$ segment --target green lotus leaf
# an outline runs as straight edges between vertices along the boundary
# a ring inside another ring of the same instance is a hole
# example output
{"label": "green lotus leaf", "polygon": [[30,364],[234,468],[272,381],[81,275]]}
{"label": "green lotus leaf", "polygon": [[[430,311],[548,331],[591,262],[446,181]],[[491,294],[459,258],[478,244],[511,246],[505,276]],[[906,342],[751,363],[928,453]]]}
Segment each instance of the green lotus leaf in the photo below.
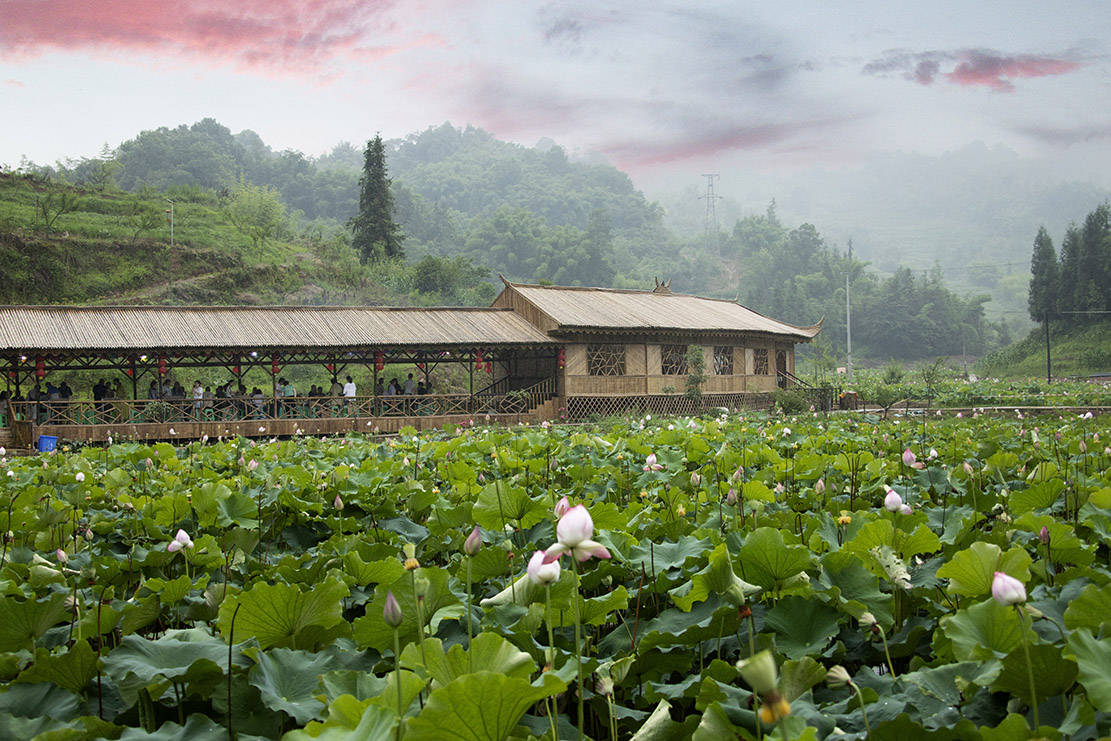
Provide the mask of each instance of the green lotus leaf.
{"label": "green lotus leaf", "polygon": [[395,737],[395,729],[398,719],[396,712],[375,704],[357,705],[351,702],[353,698],[347,697],[338,698],[335,704],[345,701],[353,708],[357,707],[362,713],[356,716],[354,725],[349,725],[340,713],[332,714],[325,723],[311,722],[303,729],[288,732],[282,737],[282,741],[393,741]]}
{"label": "green lotus leaf", "polygon": [[[1028,647],[1038,701],[1043,702],[1048,698],[1055,697],[1064,693],[1076,682],[1078,671],[1078,663],[1062,656],[1060,648],[1044,644],[1037,644]],[[1003,669],[991,686],[992,691],[1007,692],[1022,699],[1029,706],[1034,701],[1030,694],[1028,667],[1025,651],[1020,647],[1011,652],[1003,661]]]}
{"label": "green lotus leaf", "polygon": [[765,621],[776,633],[776,648],[789,658],[798,659],[812,653],[820,653],[839,631],[838,614],[834,609],[799,596],[789,596],[781,599],[776,606],[765,614]]}
{"label": "green lotus leaf", "polygon": [[227,639],[231,636],[232,622],[234,616],[234,639],[238,642],[251,638],[256,638],[262,648],[282,647],[310,648],[323,632],[342,623],[342,599],[350,593],[341,581],[329,579],[305,591],[294,585],[257,583],[246,591],[227,597],[221,605],[217,622],[222,635]]}
{"label": "green lotus leaf", "polygon": [[[228,660],[228,645],[198,628],[171,632],[155,641],[138,635],[125,636],[122,643],[101,659],[104,672],[114,680],[124,700],[134,705],[140,690],[167,681],[183,684],[194,682],[209,689],[224,675]],[[240,652],[234,652],[233,664],[242,665],[246,662]]]}
{"label": "green lotus leaf", "polygon": [[274,648],[267,651],[259,651],[255,656],[256,665],[249,672],[250,683],[259,689],[263,703],[272,710],[285,712],[303,724],[319,716],[326,706],[314,696],[322,675],[326,673],[332,664],[331,657],[325,654],[279,648]]}
{"label": "green lotus leaf", "polygon": [[[411,573],[407,573],[389,585],[376,586],[374,599],[367,605],[365,615],[355,620],[352,625],[352,636],[360,648],[372,648],[384,653],[393,649],[394,629],[385,623],[383,613],[387,592],[391,591],[401,607],[402,622],[398,629],[402,648],[406,643],[417,640],[417,613],[413,590]],[[428,588],[425,595],[423,612],[425,627],[429,624],[436,613],[443,608],[460,602],[448,587],[449,576],[447,570],[436,568],[421,568],[414,573],[428,580]]]}
{"label": "green lotus leaf", "polygon": [[530,684],[527,680],[484,671],[462,676],[448,684],[432,691],[420,714],[407,721],[404,736],[409,741],[443,741],[446,737],[466,741],[502,741],[508,737],[529,707],[543,698],[557,694],[566,689],[566,684],[550,673],[542,674],[539,685]]}
{"label": "green lotus leaf", "polygon": [[1071,630],[1079,628],[1089,628],[1096,634],[1106,634],[1105,626],[1111,626],[1111,591],[1105,586],[1098,586],[1094,584],[1087,584],[1079,595],[1070,601],[1064,612],[1064,623]]}
{"label": "green lotus leaf", "polygon": [[494,481],[484,486],[475,503],[472,512],[473,520],[484,529],[495,532],[503,532],[506,525],[513,524],[525,528],[529,528],[550,516],[550,508],[546,499],[531,499],[524,488]]}
{"label": "green lotus leaf", "polygon": [[1107,672],[1111,664],[1111,638],[1097,640],[1089,630],[1082,628],[1072,631],[1068,639],[1068,650],[1075,656],[1078,667],[1078,677],[1087,694],[1089,701],[1096,710],[1103,712],[1111,712],[1111,673]]}
{"label": "green lotus leaf", "polygon": [[1029,628],[1021,629],[1018,618],[1013,609],[990,599],[960,610],[950,617],[943,619],[940,624],[941,630],[952,643],[953,652],[958,661],[970,661],[1002,658],[1020,645],[1023,629],[1028,635],[1028,639],[1033,639],[1033,635]]}
{"label": "green lotus leaf", "polygon": [[827,672],[825,667],[809,656],[805,656],[798,660],[787,660],[780,667],[780,680],[779,687],[781,695],[789,702],[793,702],[813,687],[825,681]]}
{"label": "green lotus leaf", "polygon": [[63,619],[67,612],[65,594],[57,593],[40,600],[35,599],[19,600],[12,598],[0,599],[0,651],[13,651],[31,648],[36,640],[52,627]]}
{"label": "green lotus leaf", "polygon": [[937,577],[949,579],[948,592],[957,596],[982,597],[990,594],[995,571],[1004,572],[1022,582],[1029,581],[1029,566],[1032,560],[1025,550],[1019,547],[1012,548],[1005,553],[995,544],[980,541],[973,544],[968,548],[957,553],[944,565],[937,570]]}
{"label": "green lotus leaf", "polygon": [[[63,721],[69,721],[79,716],[85,705],[84,699],[71,692],[48,682],[32,684],[11,683],[0,693],[0,716],[8,714],[13,716],[31,718],[46,717]],[[7,738],[0,733],[0,738]]]}
{"label": "green lotus leaf", "polygon": [[51,682],[76,694],[82,694],[91,680],[96,676],[98,657],[87,641],[81,641],[74,644],[69,650],[59,654],[53,654],[43,649],[37,649],[34,663],[20,674],[17,681],[29,683]]}
{"label": "green lotus leaf", "polygon": [[226,741],[229,731],[206,716],[199,714],[193,714],[187,718],[184,726],[171,722],[165,723],[152,734],[138,728],[127,728],[120,737],[120,741]]}
{"label": "green lotus leaf", "polygon": [[769,527],[759,527],[747,537],[739,554],[739,565],[742,578],[768,590],[780,589],[791,579],[797,576],[811,565],[812,555],[807,547],[799,545],[786,545],[779,530]]}
{"label": "green lotus leaf", "polygon": [[445,652],[439,639],[425,639],[423,651],[415,644],[410,644],[403,650],[401,660],[404,667],[415,671],[422,666],[435,683],[433,687],[444,686],[464,675],[483,670],[527,680],[537,668],[536,663],[529,654],[521,651],[503,637],[492,632],[483,632],[474,638],[467,650],[457,643]]}

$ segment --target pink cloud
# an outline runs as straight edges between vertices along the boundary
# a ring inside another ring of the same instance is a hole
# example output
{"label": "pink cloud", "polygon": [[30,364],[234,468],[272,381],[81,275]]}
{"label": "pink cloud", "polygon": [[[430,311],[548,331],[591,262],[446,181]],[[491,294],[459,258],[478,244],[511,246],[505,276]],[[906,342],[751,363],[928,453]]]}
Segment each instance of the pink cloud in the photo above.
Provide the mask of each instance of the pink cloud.
{"label": "pink cloud", "polygon": [[171,0],[156,3],[145,0],[104,0],[92,4],[86,0],[6,0],[3,6],[4,23],[0,25],[0,58],[30,57],[49,51],[85,51],[114,54],[126,52],[193,56],[219,63],[228,63],[248,69],[300,73],[318,72],[337,58],[377,59],[410,46],[413,42],[395,42],[396,32],[384,15],[393,5],[393,0],[235,0]]}
{"label": "pink cloud", "polygon": [[1028,55],[1006,56],[990,52],[970,51],[965,54],[963,59],[946,76],[950,81],[963,86],[985,86],[1001,92],[1010,92],[1014,90],[1013,79],[1032,78],[1065,74],[1080,67],[1080,63],[1046,57]]}

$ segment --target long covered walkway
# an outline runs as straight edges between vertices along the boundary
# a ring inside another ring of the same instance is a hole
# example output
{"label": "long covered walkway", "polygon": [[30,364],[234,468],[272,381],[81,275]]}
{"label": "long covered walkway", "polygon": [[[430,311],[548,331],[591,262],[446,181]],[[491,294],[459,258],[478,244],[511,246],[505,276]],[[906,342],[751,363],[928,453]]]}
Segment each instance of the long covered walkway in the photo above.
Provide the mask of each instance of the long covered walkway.
{"label": "long covered walkway", "polygon": [[[0,356],[9,400],[5,412],[14,446],[31,447],[40,435],[90,442],[127,439],[183,439],[229,435],[259,436],[338,433],[356,430],[389,432],[408,425],[420,428],[473,419],[477,415],[509,420],[539,419],[553,412],[547,403],[556,392],[557,343],[509,309],[332,307],[104,307],[0,306]],[[148,386],[161,389],[168,376],[198,369],[222,369],[232,388],[246,389],[242,379],[249,373],[269,379],[266,389],[211,397],[145,395]],[[358,368],[374,380],[369,393],[345,396],[324,391],[286,396],[278,382],[289,366],[314,366],[336,380]],[[93,400],[73,400],[43,388],[59,375],[83,370],[113,377],[103,393]],[[414,368],[426,393],[387,394],[379,383],[388,366]],[[433,370],[447,366],[464,368],[466,391],[431,394]]]}

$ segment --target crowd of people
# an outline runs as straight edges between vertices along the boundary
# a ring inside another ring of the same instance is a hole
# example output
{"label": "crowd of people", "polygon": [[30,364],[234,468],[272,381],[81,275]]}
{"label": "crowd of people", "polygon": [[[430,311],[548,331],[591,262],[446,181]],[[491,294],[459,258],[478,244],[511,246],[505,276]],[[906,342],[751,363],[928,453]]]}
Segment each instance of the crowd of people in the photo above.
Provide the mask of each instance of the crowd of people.
{"label": "crowd of people", "polygon": [[8,424],[18,409],[28,409],[24,404],[14,408],[10,402],[32,402],[29,415],[39,424],[112,423],[135,421],[216,420],[279,417],[339,417],[366,414],[421,414],[430,408],[428,404],[404,398],[426,396],[432,393],[431,378],[417,381],[411,372],[404,381],[394,376],[387,384],[380,376],[374,390],[374,397],[366,408],[359,408],[357,385],[349,374],[342,384],[335,375],[327,387],[313,383],[307,393],[300,393],[286,377],[277,378],[270,396],[257,386],[248,389],[240,379],[232,378],[226,384],[205,385],[197,378],[189,391],[178,381],[163,379],[151,380],[143,403],[133,402],[119,378],[112,385],[106,379],[98,379],[91,388],[92,405],[73,405],[73,391],[65,381],[57,386],[50,382],[33,386],[25,396],[0,390],[0,424]]}

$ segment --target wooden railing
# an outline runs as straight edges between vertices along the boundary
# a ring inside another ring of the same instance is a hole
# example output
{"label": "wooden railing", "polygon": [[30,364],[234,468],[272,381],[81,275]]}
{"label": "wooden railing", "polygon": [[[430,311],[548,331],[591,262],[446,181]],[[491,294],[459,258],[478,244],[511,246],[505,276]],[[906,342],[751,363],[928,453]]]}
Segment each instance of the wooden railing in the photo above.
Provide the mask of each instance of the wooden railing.
{"label": "wooden railing", "polygon": [[523,413],[535,408],[555,394],[555,378],[549,378],[525,389],[493,394],[441,394],[345,397],[265,397],[203,400],[199,402],[189,399],[74,401],[11,401],[11,420],[31,422],[40,427],[52,426],[192,422],[249,420],[360,418],[379,417]]}

